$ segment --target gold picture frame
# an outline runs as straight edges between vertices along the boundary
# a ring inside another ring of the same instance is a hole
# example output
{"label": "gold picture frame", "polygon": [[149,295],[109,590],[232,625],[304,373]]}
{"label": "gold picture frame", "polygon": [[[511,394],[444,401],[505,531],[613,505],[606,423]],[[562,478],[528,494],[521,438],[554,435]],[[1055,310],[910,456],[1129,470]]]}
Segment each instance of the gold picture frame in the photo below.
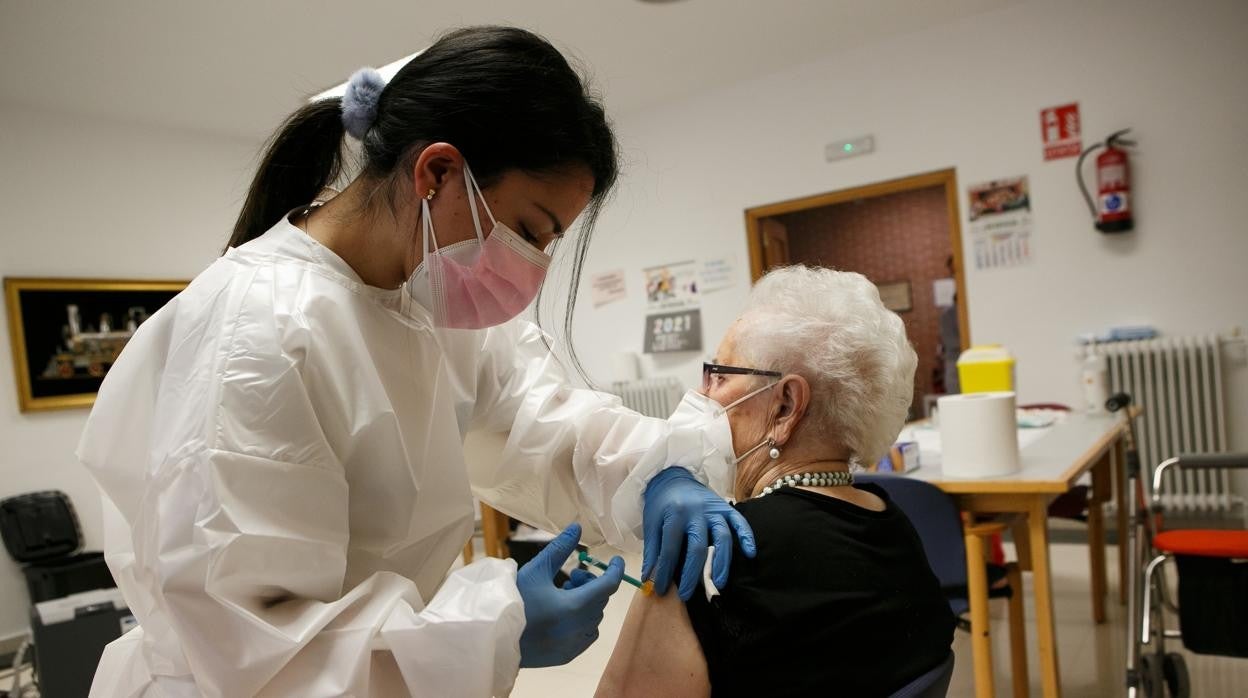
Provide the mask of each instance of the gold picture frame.
{"label": "gold picture frame", "polygon": [[90,407],[109,368],[136,328],[187,286],[188,281],[119,280],[59,278],[4,278],[5,301],[20,410],[26,412]]}

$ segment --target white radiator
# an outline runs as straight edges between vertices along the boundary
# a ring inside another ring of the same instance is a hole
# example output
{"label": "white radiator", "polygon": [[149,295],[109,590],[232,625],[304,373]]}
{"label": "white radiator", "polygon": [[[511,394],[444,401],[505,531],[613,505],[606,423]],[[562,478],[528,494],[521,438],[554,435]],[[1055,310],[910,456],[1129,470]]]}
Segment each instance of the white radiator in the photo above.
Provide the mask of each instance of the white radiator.
{"label": "white radiator", "polygon": [[680,402],[685,390],[680,382],[674,378],[652,378],[633,381],[612,383],[611,392],[621,397],[625,406],[647,416],[666,419],[672,414]]}
{"label": "white radiator", "polygon": [[[1129,393],[1143,411],[1136,424],[1141,462],[1149,471],[1165,459],[1185,453],[1224,452],[1228,449],[1223,388],[1223,361],[1220,337],[1209,335],[1094,344],[1092,351],[1107,358],[1111,391]],[[1233,505],[1228,472],[1203,471],[1174,472],[1167,472],[1165,505],[1169,508],[1196,511],[1228,510]]]}

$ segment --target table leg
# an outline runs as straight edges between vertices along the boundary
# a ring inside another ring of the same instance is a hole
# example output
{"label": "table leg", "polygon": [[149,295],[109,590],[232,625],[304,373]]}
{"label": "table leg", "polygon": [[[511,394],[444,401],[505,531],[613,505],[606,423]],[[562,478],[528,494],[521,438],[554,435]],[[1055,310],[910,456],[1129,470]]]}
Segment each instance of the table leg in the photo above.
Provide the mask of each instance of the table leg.
{"label": "table leg", "polygon": [[965,540],[968,583],[967,587],[971,618],[972,659],[974,674],[976,698],[990,698],[994,695],[992,653],[991,651],[988,588],[986,569],[984,539],[977,535],[967,533]]}
{"label": "table leg", "polygon": [[1036,611],[1036,620],[1043,694],[1047,698],[1059,698],[1061,690],[1055,617],[1052,588],[1052,575],[1049,552],[1049,539],[1047,523],[1047,497],[1033,497],[1028,514],[1028,521]]}
{"label": "table leg", "polygon": [[1113,459],[1112,450],[1106,452],[1092,468],[1092,485],[1088,506],[1088,541],[1091,570],[1092,609],[1094,622],[1102,623],[1106,620],[1105,601],[1107,586],[1105,528],[1103,507],[1110,494],[1109,490],[1112,476],[1110,470]]}
{"label": "table leg", "polygon": [[1112,451],[1114,457],[1111,467],[1113,475],[1116,509],[1117,542],[1119,573],[1118,579],[1119,587],[1119,603],[1125,606],[1127,598],[1128,551],[1127,546],[1127,532],[1128,520],[1125,471],[1126,465],[1125,454],[1126,444],[1125,437],[1121,437],[1116,441]]}
{"label": "table leg", "polygon": [[1026,516],[1022,516],[1012,525],[1012,536],[1016,550],[1016,558],[1022,571],[1032,571],[1032,565],[1031,558],[1030,533]]}
{"label": "table leg", "polygon": [[506,515],[499,512],[482,501],[481,505],[483,538],[485,553],[488,557],[506,558],[508,554],[506,543],[508,532],[508,524]]}
{"label": "table leg", "polygon": [[1014,698],[1028,698],[1030,687],[1027,662],[1025,617],[1023,599],[1023,587],[1021,571],[1018,563],[1007,563],[1007,576],[1012,592],[1009,602],[1009,612],[1011,659],[1011,674]]}

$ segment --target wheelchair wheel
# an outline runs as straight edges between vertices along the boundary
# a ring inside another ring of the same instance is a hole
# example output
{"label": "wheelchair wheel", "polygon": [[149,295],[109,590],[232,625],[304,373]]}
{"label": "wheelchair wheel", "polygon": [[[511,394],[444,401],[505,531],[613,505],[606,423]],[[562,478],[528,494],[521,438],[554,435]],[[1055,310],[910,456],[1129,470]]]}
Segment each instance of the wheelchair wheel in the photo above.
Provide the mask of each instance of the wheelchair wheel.
{"label": "wheelchair wheel", "polygon": [[1144,698],[1165,698],[1166,685],[1163,670],[1162,663],[1156,655],[1147,654],[1139,657],[1139,665],[1140,687]]}
{"label": "wheelchair wheel", "polygon": [[1172,652],[1166,654],[1162,666],[1165,684],[1172,698],[1190,698],[1190,679],[1184,656],[1177,653]]}

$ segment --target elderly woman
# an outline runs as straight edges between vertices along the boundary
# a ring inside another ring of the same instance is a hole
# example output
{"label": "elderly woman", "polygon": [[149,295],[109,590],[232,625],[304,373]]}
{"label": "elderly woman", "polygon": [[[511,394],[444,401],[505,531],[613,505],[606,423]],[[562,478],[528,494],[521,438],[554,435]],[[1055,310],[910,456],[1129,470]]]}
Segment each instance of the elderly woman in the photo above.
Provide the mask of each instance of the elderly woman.
{"label": "elderly woman", "polygon": [[884,307],[874,286],[859,274],[796,266],[770,272],[753,289],[748,308],[724,336],[713,364],[704,366],[702,393],[725,407],[738,463],[735,481],[736,507],[757,534],[757,558],[733,555],[728,587],[717,591],[708,579],[686,605],[671,593],[663,597],[636,597],[598,690],[599,696],[795,695],[887,696],[947,659],[955,622],[910,522],[881,488],[853,484],[852,465],[875,463],[891,445],[904,422],[911,398],[916,359],[899,318]]}

